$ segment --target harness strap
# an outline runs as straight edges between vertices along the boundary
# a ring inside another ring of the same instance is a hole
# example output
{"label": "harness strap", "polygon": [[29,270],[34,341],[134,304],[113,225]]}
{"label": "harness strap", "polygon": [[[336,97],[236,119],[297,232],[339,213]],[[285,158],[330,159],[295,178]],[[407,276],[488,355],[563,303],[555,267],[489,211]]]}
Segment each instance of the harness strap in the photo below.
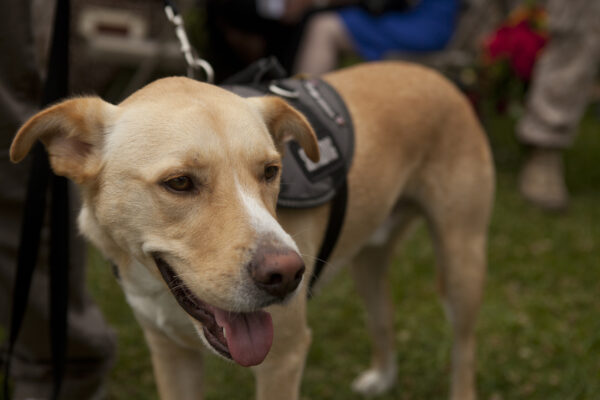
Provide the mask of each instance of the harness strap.
{"label": "harness strap", "polygon": [[[27,195],[25,201],[13,294],[10,333],[5,365],[3,389],[5,399],[10,399],[8,382],[10,375],[11,360],[27,306],[33,273],[38,257],[41,231],[46,209],[46,195],[49,183],[51,183],[50,246],[49,263],[50,285],[50,320],[53,385],[52,399],[58,399],[65,368],[68,296],[69,238],[68,191],[66,178],[56,176],[51,173],[47,154],[42,145],[38,142],[34,147],[32,165],[27,188]],[[70,11],[69,0],[57,0],[52,45],[48,67],[48,72],[41,103],[43,107],[67,95],[68,81],[68,46]]]}
{"label": "harness strap", "polygon": [[347,181],[345,178],[343,182],[339,187],[331,203],[330,213],[325,236],[316,260],[312,275],[309,282],[308,297],[312,297],[312,291],[332,253],[339,238],[344,221],[347,206],[348,194],[348,188]]}
{"label": "harness strap", "polygon": [[[334,135],[326,135],[334,129],[344,129],[346,134],[351,136],[352,142],[344,143],[345,149],[340,149],[341,157],[326,164],[326,171],[312,171],[312,177],[307,177],[310,173],[298,167],[302,165],[302,161],[287,163],[287,167],[295,168],[300,175],[300,179],[304,179],[304,189],[315,181],[321,185],[317,191],[313,190],[311,197],[296,197],[301,190],[295,188],[287,193],[282,190],[291,188],[284,180],[286,167],[282,179],[282,188],[278,200],[278,207],[299,208],[308,208],[331,202],[329,218],[324,239],[318,254],[309,283],[308,297],[312,297],[312,291],[332,253],[338,240],[344,221],[348,197],[346,175],[352,156],[354,145],[352,134],[352,120],[339,94],[324,81],[299,79],[284,79],[286,74],[275,58],[271,57],[254,63],[228,80],[222,87],[244,97],[260,96],[266,93],[280,96],[308,118],[318,138],[325,138],[335,142]],[[291,143],[284,162],[298,155],[294,148],[297,144]],[[302,91],[307,91],[309,99],[317,105],[311,107],[305,103]],[[291,180],[298,178],[297,174],[287,178]],[[342,104],[341,108],[332,106],[332,104]],[[315,115],[324,114],[324,118]],[[325,178],[330,181],[323,184]]]}

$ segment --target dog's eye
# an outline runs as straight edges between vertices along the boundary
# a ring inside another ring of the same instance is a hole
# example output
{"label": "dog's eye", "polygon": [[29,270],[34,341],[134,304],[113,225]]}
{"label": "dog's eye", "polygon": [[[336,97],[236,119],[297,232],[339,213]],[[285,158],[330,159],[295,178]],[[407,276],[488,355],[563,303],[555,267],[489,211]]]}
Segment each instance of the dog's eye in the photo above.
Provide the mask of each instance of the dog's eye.
{"label": "dog's eye", "polygon": [[279,170],[279,166],[275,165],[266,165],[264,171],[264,179],[268,182],[272,181],[273,180],[278,176]]}
{"label": "dog's eye", "polygon": [[192,179],[187,176],[176,176],[178,177],[170,178],[163,183],[167,186],[166,187],[174,191],[179,192],[188,192],[195,188]]}

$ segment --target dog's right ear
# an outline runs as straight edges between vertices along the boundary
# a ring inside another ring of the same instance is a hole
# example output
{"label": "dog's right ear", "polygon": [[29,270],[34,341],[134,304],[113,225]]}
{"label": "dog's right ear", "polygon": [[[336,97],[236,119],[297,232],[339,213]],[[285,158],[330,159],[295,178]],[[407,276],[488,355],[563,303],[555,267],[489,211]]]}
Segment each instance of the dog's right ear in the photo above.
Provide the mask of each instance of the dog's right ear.
{"label": "dog's right ear", "polygon": [[262,116],[268,128],[279,151],[282,152],[284,143],[290,140],[295,140],[302,147],[309,159],[314,162],[318,162],[320,155],[317,138],[315,133],[307,119],[301,113],[297,111],[280,98],[272,96],[267,96],[263,97],[252,97],[247,99],[250,103],[254,105]]}
{"label": "dog's right ear", "polygon": [[46,109],[33,116],[19,130],[12,143],[10,150],[10,159],[15,163],[21,161],[28,153],[36,141],[40,140],[46,148],[53,171],[58,175],[64,176],[80,184],[96,176],[101,166],[101,158],[100,154],[104,138],[107,123],[115,113],[116,107],[96,97],[85,97],[67,100]]}

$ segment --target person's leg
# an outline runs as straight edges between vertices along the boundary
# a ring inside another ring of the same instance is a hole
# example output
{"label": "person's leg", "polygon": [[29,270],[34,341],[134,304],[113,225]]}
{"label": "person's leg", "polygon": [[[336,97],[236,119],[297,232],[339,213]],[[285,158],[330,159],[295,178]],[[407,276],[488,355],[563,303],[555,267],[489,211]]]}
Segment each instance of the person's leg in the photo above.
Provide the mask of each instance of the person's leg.
{"label": "person's leg", "polygon": [[295,73],[303,73],[319,75],[332,70],[337,66],[340,53],[353,50],[351,39],[339,15],[335,12],[325,12],[316,14],[308,21],[303,38],[301,42],[295,68]]}
{"label": "person's leg", "polygon": [[519,187],[523,196],[533,203],[545,209],[554,210],[564,209],[568,203],[568,193],[564,179],[562,153],[574,140],[578,124],[586,106],[600,60],[600,3],[594,0],[578,0],[570,2],[551,0],[548,7],[550,23],[550,40],[543,52],[535,68],[533,80],[527,101],[526,114],[519,123],[517,129],[517,137],[523,143],[531,147],[531,152],[521,172]]}
{"label": "person's leg", "polygon": [[[31,16],[32,7],[30,1],[12,0],[3,3],[4,7],[0,13],[0,24],[8,34],[0,36],[0,49],[4,55],[0,60],[0,222],[0,319],[1,339],[7,340],[12,303],[12,296],[23,209],[30,164],[26,162],[16,165],[9,162],[8,151],[11,140],[19,126],[37,109],[41,90],[41,83],[38,60],[43,58],[35,51],[46,46],[35,46],[34,39],[40,37],[35,31],[45,24],[33,24]],[[115,338],[85,290],[85,246],[75,228],[75,213],[74,208],[71,217],[71,245],[72,252],[70,265],[68,332],[68,348],[66,372],[61,399],[100,399],[103,380],[114,357],[115,349]],[[12,375],[15,400],[31,398],[48,398],[51,392],[52,383],[49,330],[47,258],[48,254],[48,234],[46,225],[43,230],[39,261],[33,281],[27,310],[12,362]],[[46,11],[51,11],[51,2],[43,4]]]}

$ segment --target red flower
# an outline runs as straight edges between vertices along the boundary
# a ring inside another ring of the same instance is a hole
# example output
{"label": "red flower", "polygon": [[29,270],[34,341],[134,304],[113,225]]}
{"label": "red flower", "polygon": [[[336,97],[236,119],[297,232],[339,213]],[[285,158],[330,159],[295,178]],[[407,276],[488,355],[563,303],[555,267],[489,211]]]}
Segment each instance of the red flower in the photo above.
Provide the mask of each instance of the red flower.
{"label": "red flower", "polygon": [[529,22],[525,19],[513,26],[505,25],[501,27],[487,39],[485,45],[488,61],[493,62],[503,59],[507,59],[516,75],[523,80],[529,80],[538,54],[547,42],[546,36],[531,29]]}

